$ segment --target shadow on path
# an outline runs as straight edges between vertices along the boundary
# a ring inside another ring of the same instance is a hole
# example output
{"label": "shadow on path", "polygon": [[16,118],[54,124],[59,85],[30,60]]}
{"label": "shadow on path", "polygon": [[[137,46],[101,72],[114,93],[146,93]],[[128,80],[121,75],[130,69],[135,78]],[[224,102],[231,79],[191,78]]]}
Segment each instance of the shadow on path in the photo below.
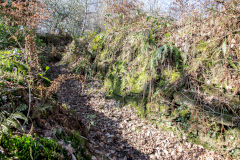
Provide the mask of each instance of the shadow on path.
{"label": "shadow on path", "polygon": [[[121,114],[106,114],[98,112],[94,108],[98,107],[102,108],[111,107],[117,107],[117,103],[112,101],[109,105],[106,103],[100,103],[105,100],[102,94],[95,93],[89,94],[88,86],[82,93],[82,84],[79,80],[70,79],[62,83],[57,93],[58,101],[70,107],[72,111],[76,112],[80,121],[84,124],[87,131],[88,145],[91,152],[93,152],[98,160],[103,159],[130,160],[135,160],[140,159],[142,160],[150,158],[146,155],[134,148],[125,140],[121,137],[121,130],[119,126],[123,119]],[[63,74],[68,74],[70,73],[65,66],[57,65],[51,65],[51,79],[54,79]],[[100,88],[97,86],[95,87],[96,84],[90,82],[85,85],[89,85],[91,89],[92,88]],[[96,98],[96,103],[93,104],[90,100],[92,98]]]}

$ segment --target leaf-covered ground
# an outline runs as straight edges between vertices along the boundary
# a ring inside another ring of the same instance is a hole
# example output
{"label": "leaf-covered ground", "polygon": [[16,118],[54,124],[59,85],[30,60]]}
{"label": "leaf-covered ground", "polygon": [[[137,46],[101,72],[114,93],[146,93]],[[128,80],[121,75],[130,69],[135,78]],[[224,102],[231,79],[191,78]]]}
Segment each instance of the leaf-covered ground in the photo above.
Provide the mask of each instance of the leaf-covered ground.
{"label": "leaf-covered ground", "polygon": [[[136,113],[134,109],[129,106],[121,107],[117,101],[110,99],[106,99],[104,92],[101,91],[102,83],[96,80],[87,81],[83,87],[82,82],[74,79],[69,79],[62,83],[57,93],[58,101],[64,104],[77,114],[84,125],[87,133],[88,146],[93,155],[92,159],[100,160],[101,159],[123,160],[138,159],[214,159],[227,159],[218,153],[204,149],[203,147],[188,142],[183,138],[179,138],[170,131],[164,131],[155,124],[140,118]],[[51,78],[54,79],[65,74],[66,76],[70,73],[66,67],[59,64],[54,64],[51,68]]]}

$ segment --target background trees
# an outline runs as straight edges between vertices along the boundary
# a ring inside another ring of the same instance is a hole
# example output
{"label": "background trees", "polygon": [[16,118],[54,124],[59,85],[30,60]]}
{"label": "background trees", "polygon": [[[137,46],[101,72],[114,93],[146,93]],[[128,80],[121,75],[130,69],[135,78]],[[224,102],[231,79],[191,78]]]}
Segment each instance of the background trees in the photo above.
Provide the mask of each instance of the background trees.
{"label": "background trees", "polygon": [[51,14],[50,18],[42,22],[42,26],[38,28],[43,32],[49,32],[58,33],[63,31],[68,33],[72,35],[80,35],[86,30],[97,28],[101,26],[103,18],[101,17],[102,7],[103,2],[100,0],[67,0],[69,1],[63,0],[44,0],[44,4],[46,4],[48,10]]}

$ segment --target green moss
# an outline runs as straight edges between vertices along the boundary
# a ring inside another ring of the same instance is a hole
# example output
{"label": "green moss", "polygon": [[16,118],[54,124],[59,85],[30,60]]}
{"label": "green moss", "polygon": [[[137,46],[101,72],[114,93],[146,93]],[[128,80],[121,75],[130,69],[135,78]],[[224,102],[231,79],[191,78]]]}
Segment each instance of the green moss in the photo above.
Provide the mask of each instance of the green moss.
{"label": "green moss", "polygon": [[109,94],[109,95],[114,96],[112,95],[123,96],[125,95],[124,88],[122,80],[122,77],[126,70],[125,68],[126,66],[125,62],[117,61],[112,67],[110,71],[107,76],[107,77],[104,82],[104,86],[107,90]]}
{"label": "green moss", "polygon": [[182,109],[179,111],[179,115],[182,117],[187,117],[190,113],[189,108],[184,108],[186,109]]}
{"label": "green moss", "polygon": [[171,33],[167,33],[163,36],[166,38],[170,38],[171,37]]}
{"label": "green moss", "polygon": [[90,45],[90,49],[93,53],[94,52],[98,51],[102,49],[105,41],[104,36],[104,34],[102,33],[98,34],[93,38],[93,39]]}
{"label": "green moss", "polygon": [[141,73],[137,73],[130,76],[133,76],[128,79],[127,80],[126,84],[124,85],[128,85],[132,87],[130,87],[130,92],[135,93],[140,93],[144,91],[144,88],[149,78],[149,76],[144,72],[139,72]]}
{"label": "green moss", "polygon": [[0,153],[0,158],[3,159],[13,158],[17,158],[21,160],[32,159],[60,159],[64,157],[68,159],[71,158],[67,156],[67,151],[61,147],[58,143],[51,139],[48,139],[37,137],[34,138],[26,135],[20,136],[8,136],[4,135],[0,141],[0,145],[2,149],[3,147],[4,153]]}
{"label": "green moss", "polygon": [[196,47],[198,52],[204,52],[208,49],[209,43],[208,42],[200,41],[199,40],[197,47]]}
{"label": "green moss", "polygon": [[177,118],[179,116],[179,112],[176,110],[174,110],[170,115],[171,118]]}
{"label": "green moss", "polygon": [[168,110],[169,110],[169,106],[165,105],[161,105],[159,108],[159,113],[166,114],[167,114]]}
{"label": "green moss", "polygon": [[[54,140],[52,139],[48,139],[35,136],[33,137],[27,135],[19,136],[3,135],[1,139],[0,140],[0,148],[3,149],[3,153],[0,152],[0,159],[8,159],[16,158],[21,160],[36,159],[46,159],[50,160],[65,159],[72,159],[71,155],[69,155],[67,150],[61,145]],[[91,156],[86,153],[85,142],[85,141],[78,132],[58,132],[58,131],[54,134],[56,135],[58,140],[60,141],[64,141],[65,145],[69,145],[70,144],[73,148],[75,157],[80,160],[90,160]]]}
{"label": "green moss", "polygon": [[166,80],[167,80],[171,83],[173,83],[179,80],[180,80],[181,77],[180,72],[175,71],[177,70],[171,70],[165,69],[163,73],[164,77],[165,75]]}

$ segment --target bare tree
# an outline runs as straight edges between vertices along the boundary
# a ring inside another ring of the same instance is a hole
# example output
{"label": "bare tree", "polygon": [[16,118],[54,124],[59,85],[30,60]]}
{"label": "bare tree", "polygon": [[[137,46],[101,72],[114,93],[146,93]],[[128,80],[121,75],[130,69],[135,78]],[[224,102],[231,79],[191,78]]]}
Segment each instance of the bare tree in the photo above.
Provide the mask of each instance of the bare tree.
{"label": "bare tree", "polygon": [[85,8],[84,14],[82,27],[81,32],[82,35],[84,33],[86,24],[88,12],[88,0],[85,0],[85,4],[84,8]]}
{"label": "bare tree", "polygon": [[103,20],[104,15],[102,13],[103,6],[103,2],[100,0],[67,0],[69,1],[63,0],[44,0],[45,3],[48,9],[51,14],[51,18],[50,18],[46,21],[43,22],[42,29],[44,25],[46,31],[48,32],[52,32],[57,33],[61,31],[67,32],[73,35],[82,35],[87,30],[92,29],[99,24],[100,24],[99,20]]}
{"label": "bare tree", "polygon": [[84,15],[84,8],[83,4],[81,0],[67,0],[69,1],[61,0],[44,0],[44,2],[46,5],[48,9],[51,14],[51,18],[50,18],[42,23],[44,27],[45,27],[47,32],[53,32],[55,33],[60,31],[60,30],[71,33],[72,34],[76,34],[80,32],[80,27],[78,26],[81,26],[83,22],[83,18],[82,15]]}

